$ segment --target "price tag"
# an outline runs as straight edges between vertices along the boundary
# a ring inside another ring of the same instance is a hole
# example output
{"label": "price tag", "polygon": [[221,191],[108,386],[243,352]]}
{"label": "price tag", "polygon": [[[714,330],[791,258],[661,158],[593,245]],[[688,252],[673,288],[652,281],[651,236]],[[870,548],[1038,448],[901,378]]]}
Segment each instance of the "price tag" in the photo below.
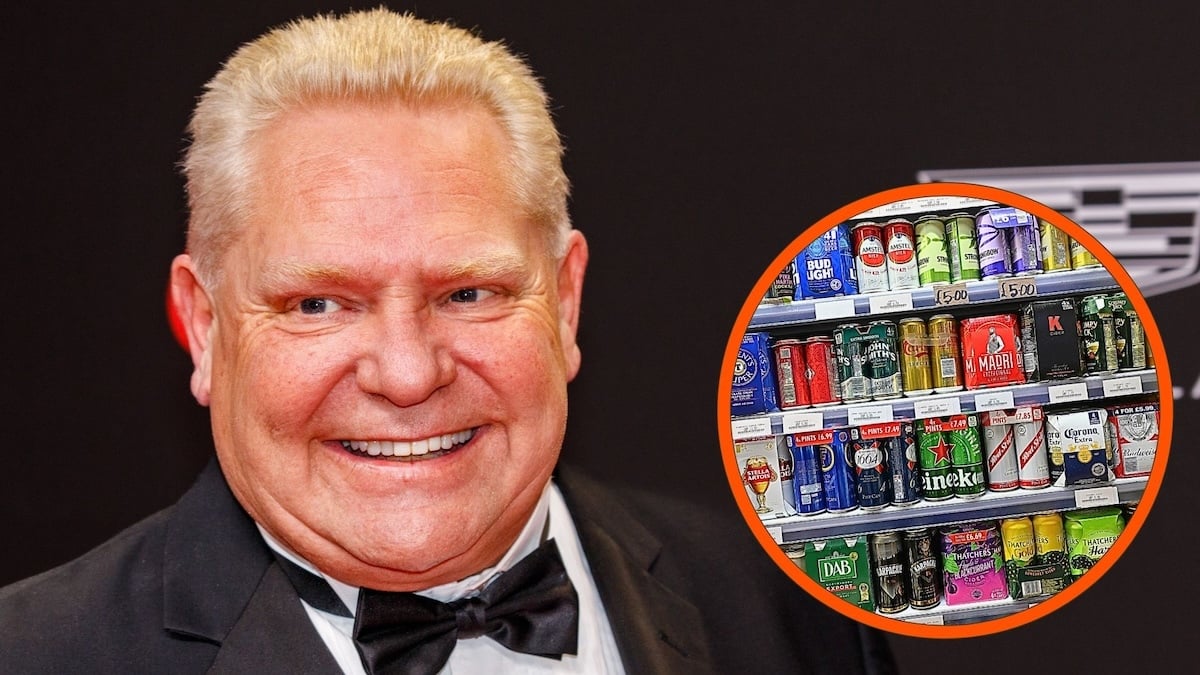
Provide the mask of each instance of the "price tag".
{"label": "price tag", "polygon": [[768,533],[775,542],[779,544],[783,544],[783,539],[782,526],[765,526]]}
{"label": "price tag", "polygon": [[1078,489],[1074,492],[1076,508],[1085,508],[1099,506],[1108,506],[1118,504],[1118,491],[1116,486],[1103,486],[1094,488]]}
{"label": "price tag", "polygon": [[914,418],[921,419],[933,417],[940,417],[961,414],[961,403],[959,397],[949,397],[914,400]]}
{"label": "price tag", "polygon": [[911,311],[914,307],[911,293],[892,293],[890,294],[872,295],[868,296],[871,315],[872,314],[892,312]]}
{"label": "price tag", "polygon": [[1140,376],[1131,376],[1104,380],[1102,384],[1104,396],[1109,397],[1138,394],[1143,393],[1142,382]]}
{"label": "price tag", "polygon": [[1002,279],[998,281],[998,286],[999,298],[1002,300],[1014,300],[1029,299],[1037,296],[1037,289],[1036,280],[1031,277],[1015,277],[1017,278]]}
{"label": "price tag", "polygon": [[905,617],[904,620],[911,623],[931,625],[945,625],[944,616],[940,614],[933,614],[929,615],[918,615],[910,617]]}
{"label": "price tag", "polygon": [[934,286],[934,294],[935,306],[941,307],[946,306],[966,304],[969,302],[969,294],[965,281],[952,284]]}
{"label": "price tag", "polygon": [[1084,382],[1059,385],[1048,386],[1049,404],[1065,403],[1088,400],[1089,396],[1087,386]]}
{"label": "price tag", "polygon": [[848,425],[853,426],[860,426],[868,424],[894,422],[893,411],[892,405],[881,405],[879,406],[867,406],[848,409]]}
{"label": "price tag", "polygon": [[737,419],[733,420],[731,424],[733,441],[737,441],[757,438],[761,438],[772,435],[771,426],[771,421],[769,416],[763,416],[761,417],[756,417]]}
{"label": "price tag", "polygon": [[816,320],[834,319],[855,316],[855,304],[853,298],[842,298],[834,300],[824,300],[816,303],[814,308]]}
{"label": "price tag", "polygon": [[989,210],[989,215],[994,226],[998,227],[1007,228],[1015,227],[1019,225],[1027,225],[1032,223],[1032,216],[1028,213],[1020,209],[1013,207],[1002,207]]}
{"label": "price tag", "polygon": [[818,411],[816,412],[801,412],[785,413],[782,420],[784,433],[796,433],[819,430],[824,428],[823,413]]}
{"label": "price tag", "polygon": [[975,395],[975,408],[976,412],[1014,408],[1014,404],[1013,391],[1009,390],[1007,391],[996,391],[981,393]]}
{"label": "price tag", "polygon": [[1030,423],[1034,422],[1034,414],[1032,406],[1023,406],[1016,409],[1011,417],[1012,419],[1011,423]]}

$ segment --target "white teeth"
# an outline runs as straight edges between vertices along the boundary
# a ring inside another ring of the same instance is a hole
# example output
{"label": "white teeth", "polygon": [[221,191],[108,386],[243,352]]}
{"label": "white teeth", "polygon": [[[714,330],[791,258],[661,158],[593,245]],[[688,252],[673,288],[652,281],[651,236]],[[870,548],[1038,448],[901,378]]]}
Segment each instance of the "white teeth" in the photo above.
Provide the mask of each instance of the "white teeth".
{"label": "white teeth", "polygon": [[397,440],[369,441],[362,440],[342,441],[342,446],[349,450],[374,456],[399,457],[418,456],[450,449],[470,441],[474,434],[474,430],[465,430],[410,442]]}
{"label": "white teeth", "polygon": [[412,444],[412,455],[421,455],[426,454],[429,450],[429,439],[414,441]]}
{"label": "white teeth", "polygon": [[380,443],[383,456],[393,456],[393,442],[389,441],[383,441]]}
{"label": "white teeth", "polygon": [[404,441],[396,441],[393,443],[394,447],[394,452],[395,456],[410,456],[412,453],[412,443]]}
{"label": "white teeth", "polygon": [[374,456],[380,455],[382,450],[380,442],[376,441],[371,441],[368,445],[367,451],[369,455]]}

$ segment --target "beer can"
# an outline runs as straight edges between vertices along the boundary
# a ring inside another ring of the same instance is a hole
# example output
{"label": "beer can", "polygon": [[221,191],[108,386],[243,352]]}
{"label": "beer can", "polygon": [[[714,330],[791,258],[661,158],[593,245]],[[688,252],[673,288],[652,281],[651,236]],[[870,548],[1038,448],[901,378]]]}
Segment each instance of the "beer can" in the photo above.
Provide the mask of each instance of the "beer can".
{"label": "beer can", "polygon": [[932,533],[928,528],[912,528],[903,531],[903,537],[908,575],[910,606],[915,609],[927,609],[937,606],[941,598],[941,581],[937,561],[938,555],[934,547]]}
{"label": "beer can", "polygon": [[1034,514],[1032,518],[1032,524],[1034,532],[1035,554],[1042,564],[1049,564],[1064,563],[1066,559],[1066,545],[1063,521],[1061,515],[1056,512]]}
{"label": "beer can", "polygon": [[1119,369],[1113,314],[1106,295],[1100,294],[1085,296],[1082,300],[1080,315],[1081,349],[1084,359],[1084,369],[1087,374],[1115,372]]}
{"label": "beer can", "polygon": [[1070,239],[1065,232],[1048,221],[1043,219],[1039,219],[1040,231],[1040,238],[1043,266],[1046,273],[1072,270],[1070,247]]}
{"label": "beer can", "polygon": [[1011,260],[1014,274],[1021,275],[1043,274],[1043,265],[1039,229],[1036,221],[1030,214],[1025,214],[1027,218],[1010,229]]}
{"label": "beer can", "polygon": [[968,213],[960,212],[950,215],[945,221],[945,230],[949,251],[951,282],[955,283],[981,280],[978,249],[977,247],[975,218]]}
{"label": "beer can", "polygon": [[878,320],[869,322],[867,332],[869,338],[865,346],[866,350],[867,368],[869,372],[871,395],[874,400],[885,400],[899,397],[903,391],[898,352],[898,331],[895,323],[887,320]]}
{"label": "beer can", "polygon": [[1004,557],[1006,561],[1013,561],[1025,563],[1031,563],[1036,554],[1036,550],[1033,521],[1027,515],[1003,519],[1000,527],[1004,550]]}
{"label": "beer can", "polygon": [[894,613],[907,609],[909,605],[905,569],[905,550],[900,535],[894,531],[868,535],[868,541],[872,562],[873,573],[878,593],[877,610],[882,613]]}
{"label": "beer can", "polygon": [[766,295],[766,299],[785,300],[792,300],[795,298],[797,285],[797,270],[795,258],[780,271],[772,282]]}
{"label": "beer can", "polygon": [[948,499],[954,496],[953,469],[951,458],[951,447],[945,430],[946,420],[941,418],[916,419],[916,433],[923,498],[929,501],[939,501]]}
{"label": "beer can", "polygon": [[851,237],[858,282],[858,292],[862,294],[889,290],[887,262],[887,251],[883,238],[883,228],[876,222],[863,222],[851,227]]}
{"label": "beer can", "polygon": [[898,324],[899,338],[900,367],[904,394],[908,396],[917,396],[929,394],[933,391],[933,376],[931,368],[931,351],[924,320],[916,317],[902,319]]}
{"label": "beer can", "polygon": [[833,337],[815,336],[804,341],[804,348],[806,368],[805,373],[811,404],[815,406],[831,405],[840,402],[841,399]]}
{"label": "beer can", "polygon": [[959,322],[965,385],[969,389],[1025,383],[1024,360],[1021,347],[1019,323],[1016,314],[999,314],[989,316],[965,318]]}
{"label": "beer can", "polygon": [[870,400],[872,393],[866,347],[871,338],[867,327],[857,324],[841,324],[834,331],[834,341],[838,372],[838,381],[842,402],[851,403]]}
{"label": "beer can", "polygon": [[773,346],[776,365],[776,379],[779,395],[778,404],[781,409],[791,409],[807,407],[811,404],[806,376],[807,370],[804,359],[804,351],[802,341],[794,339],[783,339],[775,342]]}
{"label": "beer can", "polygon": [[948,431],[948,441],[951,446],[951,460],[954,478],[952,482],[955,496],[960,498],[971,499],[981,497],[986,490],[983,453],[978,414],[967,414],[955,417]]}
{"label": "beer can", "polygon": [[928,324],[928,334],[930,345],[931,367],[934,391],[941,393],[963,390],[963,380],[961,366],[957,321],[951,314],[941,314],[930,317]]}
{"label": "beer can", "polygon": [[834,429],[828,430],[828,436],[816,444],[819,448],[824,493],[826,502],[826,507],[829,512],[846,512],[858,508],[855,475],[848,429]]}
{"label": "beer can", "polygon": [[731,414],[736,417],[763,413],[777,410],[775,375],[773,359],[770,352],[769,337],[765,332],[752,332],[744,334],[734,367],[731,397]]}
{"label": "beer can", "polygon": [[898,435],[884,438],[887,465],[891,474],[892,492],[892,506],[907,506],[918,503],[922,497],[922,486],[916,442],[915,425],[911,420],[893,423],[898,425]]}
{"label": "beer can", "polygon": [[902,218],[893,218],[884,225],[884,239],[887,251],[887,270],[890,289],[894,291],[911,289],[919,287],[918,266],[915,247],[914,227],[910,221]]}
{"label": "beer can", "polygon": [[877,511],[890,504],[893,496],[893,488],[882,438],[872,433],[872,427],[877,425],[871,425],[864,427],[850,427],[850,435],[858,504],[864,511]]}
{"label": "beer can", "polygon": [[1071,259],[1073,269],[1084,269],[1088,268],[1101,267],[1102,263],[1082,244],[1073,238],[1069,238],[1069,242]]}
{"label": "beer can", "polygon": [[949,254],[947,248],[945,222],[932,214],[920,217],[916,224],[918,276],[920,285],[927,286],[936,284],[949,283],[951,279]]}
{"label": "beer can", "polygon": [[1014,425],[1003,423],[987,423],[993,417],[985,414],[984,419],[983,434],[984,448],[987,460],[987,489],[998,492],[1013,490],[1019,488],[1019,473],[1016,453]]}
{"label": "beer can", "polygon": [[1146,368],[1146,353],[1144,329],[1138,316],[1125,293],[1115,293],[1107,297],[1112,311],[1118,363],[1118,370],[1138,370]]}
{"label": "beer can", "polygon": [[854,254],[851,245],[849,228],[844,222],[825,232],[802,251],[795,260],[796,268],[796,288],[795,299],[836,297],[857,294],[858,288]]}
{"label": "beer can", "polygon": [[1018,478],[1020,487],[1024,489],[1039,489],[1049,486],[1051,482],[1049,469],[1047,444],[1044,427],[1044,413],[1040,407],[1033,407],[1033,421],[1015,423],[1013,427],[1018,465]]}
{"label": "beer can", "polygon": [[1012,277],[1012,264],[1010,258],[1010,246],[1008,240],[1009,236],[1006,228],[998,227],[993,221],[990,210],[984,210],[977,215],[976,224],[980,270],[982,279]]}
{"label": "beer can", "polygon": [[801,515],[811,515],[826,512],[819,445],[805,439],[806,434],[797,434],[785,435],[786,444],[792,455],[793,489],[796,511]]}

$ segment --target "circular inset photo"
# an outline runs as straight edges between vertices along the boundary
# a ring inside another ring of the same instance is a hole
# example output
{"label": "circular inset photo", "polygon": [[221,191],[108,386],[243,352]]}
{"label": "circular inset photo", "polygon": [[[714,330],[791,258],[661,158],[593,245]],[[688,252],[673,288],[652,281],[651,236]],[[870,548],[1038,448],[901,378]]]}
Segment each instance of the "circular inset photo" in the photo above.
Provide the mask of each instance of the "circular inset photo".
{"label": "circular inset photo", "polygon": [[1093,236],[1061,214],[1031,199],[997,188],[958,183],[933,183],[896,188],[848,204],[800,233],[760,276],[737,317],[723,359],[716,412],[724,466],[741,513],[763,547],[796,583],[836,611],[877,628],[906,635],[947,638],[984,635],[1015,627],[1060,609],[1089,587],[1114,564],[1139,530],[1159,490],[1170,443],[1174,399],[1162,339],[1145,300],[1127,272]]}

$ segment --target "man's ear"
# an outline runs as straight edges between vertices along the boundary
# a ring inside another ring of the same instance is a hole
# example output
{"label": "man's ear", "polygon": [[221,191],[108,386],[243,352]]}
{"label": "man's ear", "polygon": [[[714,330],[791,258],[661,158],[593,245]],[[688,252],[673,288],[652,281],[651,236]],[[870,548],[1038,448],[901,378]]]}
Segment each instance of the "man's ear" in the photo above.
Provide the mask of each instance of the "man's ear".
{"label": "man's ear", "polygon": [[216,321],[210,296],[197,274],[192,260],[188,254],[180,254],[172,262],[170,283],[171,299],[187,337],[187,346],[192,358],[194,369],[191,379],[191,391],[200,405],[209,406],[211,389],[213,335],[215,331]]}
{"label": "man's ear", "polygon": [[566,251],[558,266],[558,304],[560,339],[567,368],[568,381],[574,379],[580,367],[581,361],[581,353],[576,340],[577,334],[584,277],[588,259],[588,250],[586,241],[580,231],[572,230],[567,234]]}

